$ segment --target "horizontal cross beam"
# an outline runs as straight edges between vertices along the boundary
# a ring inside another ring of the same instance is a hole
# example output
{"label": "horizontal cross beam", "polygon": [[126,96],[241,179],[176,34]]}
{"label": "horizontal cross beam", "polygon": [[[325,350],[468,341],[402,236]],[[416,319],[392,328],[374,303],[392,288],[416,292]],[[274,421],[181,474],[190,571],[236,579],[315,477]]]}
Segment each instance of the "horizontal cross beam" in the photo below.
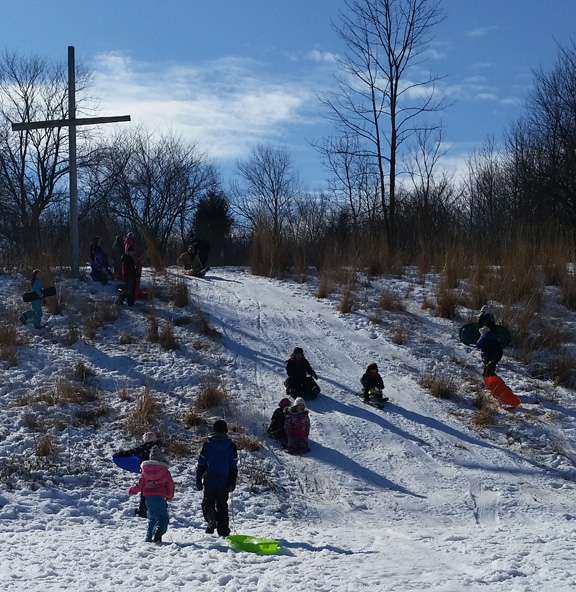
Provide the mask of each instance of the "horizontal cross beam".
{"label": "horizontal cross beam", "polygon": [[12,126],[12,131],[21,131],[37,129],[47,129],[59,127],[67,127],[85,125],[131,121],[130,115],[123,116],[100,117],[90,118],[54,120],[33,122],[13,123]]}

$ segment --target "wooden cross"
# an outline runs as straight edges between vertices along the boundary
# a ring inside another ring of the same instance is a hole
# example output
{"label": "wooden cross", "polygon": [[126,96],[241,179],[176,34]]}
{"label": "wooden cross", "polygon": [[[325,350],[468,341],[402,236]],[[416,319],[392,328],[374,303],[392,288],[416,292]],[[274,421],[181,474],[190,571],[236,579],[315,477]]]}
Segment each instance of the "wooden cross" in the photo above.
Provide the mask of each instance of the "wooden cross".
{"label": "wooden cross", "polygon": [[71,261],[71,275],[75,278],[79,278],[79,249],[78,226],[77,185],[76,140],[76,127],[80,125],[93,125],[98,124],[130,121],[130,115],[107,117],[83,118],[78,119],[74,116],[76,112],[75,89],[75,67],[74,46],[68,46],[68,89],[69,119],[17,123],[12,125],[12,131],[20,131],[36,129],[46,129],[60,127],[69,127],[69,163],[70,219]]}

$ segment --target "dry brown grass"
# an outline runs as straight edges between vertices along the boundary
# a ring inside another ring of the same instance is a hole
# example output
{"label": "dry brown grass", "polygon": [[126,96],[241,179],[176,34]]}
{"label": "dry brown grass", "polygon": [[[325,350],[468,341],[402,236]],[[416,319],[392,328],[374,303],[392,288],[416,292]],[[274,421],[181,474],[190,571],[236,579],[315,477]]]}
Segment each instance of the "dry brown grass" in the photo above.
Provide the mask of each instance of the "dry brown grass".
{"label": "dry brown grass", "polygon": [[436,289],[436,300],[437,306],[435,315],[441,318],[452,319],[456,317],[456,310],[459,300],[455,294],[451,281],[443,276]]}
{"label": "dry brown grass", "polygon": [[192,449],[189,443],[182,440],[175,439],[168,442],[167,451],[175,458],[186,458],[190,457],[192,453]]}
{"label": "dry brown grass", "polygon": [[161,324],[159,331],[158,338],[158,342],[161,347],[166,351],[175,350],[179,348],[179,344],[176,338],[174,324],[168,321],[166,321]]}
{"label": "dry brown grass", "polygon": [[184,278],[179,278],[174,282],[170,284],[169,291],[169,295],[170,301],[172,301],[177,308],[182,308],[186,306],[190,303],[188,288],[188,283]]}
{"label": "dry brown grass", "polygon": [[389,289],[384,289],[381,293],[378,302],[378,308],[381,310],[395,312],[402,312],[406,310],[405,304],[399,294],[393,290]]}
{"label": "dry brown grass", "polygon": [[147,389],[137,400],[133,407],[129,412],[126,419],[124,427],[124,431],[134,437],[139,437],[144,433],[148,431],[155,431],[155,427],[157,423],[161,407],[159,403],[151,392]]}
{"label": "dry brown grass", "polygon": [[184,414],[182,417],[182,424],[187,428],[191,429],[205,426],[210,425],[208,421],[198,410],[195,406],[191,406]]}
{"label": "dry brown grass", "polygon": [[456,387],[453,377],[440,374],[435,369],[426,369],[421,375],[418,382],[424,388],[429,391],[430,395],[436,398],[443,399],[451,399],[455,397],[456,393]]}
{"label": "dry brown grass", "polygon": [[254,437],[248,435],[244,433],[241,433],[234,436],[233,440],[236,445],[238,450],[245,450],[249,452],[254,452],[259,450],[263,447],[261,441]]}
{"label": "dry brown grass", "polygon": [[349,313],[353,311],[355,306],[355,296],[351,285],[347,284],[343,289],[341,299],[337,306],[337,308],[341,313],[345,314]]}
{"label": "dry brown grass", "polygon": [[499,411],[496,403],[491,395],[484,392],[479,392],[474,402],[474,405],[477,409],[472,418],[472,424],[478,427],[496,425]]}
{"label": "dry brown grass", "polygon": [[335,288],[335,283],[330,272],[328,271],[324,271],[320,273],[319,282],[315,294],[316,298],[325,298],[329,295],[333,293]]}
{"label": "dry brown grass", "polygon": [[84,336],[89,339],[94,339],[99,328],[116,321],[120,313],[118,308],[105,302],[95,302],[93,308],[92,312],[84,317]]}
{"label": "dry brown grass", "polygon": [[136,338],[132,335],[131,334],[126,332],[123,332],[119,334],[118,339],[118,343],[121,345],[127,345],[132,344],[136,342]]}
{"label": "dry brown grass", "polygon": [[391,338],[392,342],[398,345],[402,345],[406,344],[409,340],[409,334],[403,325],[396,328],[393,332]]}
{"label": "dry brown grass", "polygon": [[39,439],[35,446],[35,452],[36,456],[43,457],[50,457],[54,463],[59,452],[59,449],[56,443],[52,437],[47,434]]}
{"label": "dry brown grass", "polygon": [[217,379],[209,378],[200,383],[196,395],[196,399],[194,405],[197,410],[207,410],[215,407],[228,398],[228,394],[226,388]]}

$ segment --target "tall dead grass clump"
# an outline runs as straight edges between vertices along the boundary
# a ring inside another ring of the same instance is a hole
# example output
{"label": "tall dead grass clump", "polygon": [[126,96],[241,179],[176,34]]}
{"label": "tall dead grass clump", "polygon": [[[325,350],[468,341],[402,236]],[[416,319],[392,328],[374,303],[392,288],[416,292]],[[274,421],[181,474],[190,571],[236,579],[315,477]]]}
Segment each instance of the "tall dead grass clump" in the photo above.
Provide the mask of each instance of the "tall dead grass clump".
{"label": "tall dead grass clump", "polygon": [[175,350],[179,348],[178,342],[176,338],[174,324],[168,321],[164,321],[159,330],[158,338],[158,342],[161,347],[166,351]]}
{"label": "tall dead grass clump", "polygon": [[459,300],[454,291],[452,281],[443,275],[437,287],[435,297],[436,295],[436,316],[442,318],[451,319],[456,316],[456,311]]}
{"label": "tall dead grass clump", "polygon": [[171,283],[169,290],[169,298],[174,304],[177,308],[182,308],[188,305],[190,301],[188,289],[188,284],[186,280],[182,278],[178,278],[175,282]]}
{"label": "tall dead grass clump", "polygon": [[353,290],[353,285],[347,284],[343,287],[341,299],[337,306],[337,308],[341,313],[346,314],[352,312],[354,308],[355,304],[355,296]]}
{"label": "tall dead grass clump", "polygon": [[389,289],[383,289],[379,297],[378,303],[378,307],[380,310],[394,312],[402,312],[406,310],[406,307],[402,299],[398,293],[393,290]]}
{"label": "tall dead grass clump", "polygon": [[565,270],[564,273],[560,279],[560,284],[559,303],[564,306],[569,310],[574,311],[576,310],[576,280],[572,272]]}
{"label": "tall dead grass clump", "polygon": [[472,424],[478,427],[484,427],[497,424],[498,408],[492,396],[484,392],[479,392],[474,402],[474,405],[477,409],[472,418]]}
{"label": "tall dead grass clump", "polygon": [[116,321],[119,315],[119,309],[104,302],[95,302],[92,313],[84,317],[84,334],[86,338],[93,339],[96,335],[96,331],[107,324]]}
{"label": "tall dead grass clump", "polygon": [[228,394],[224,385],[222,385],[220,381],[214,378],[208,378],[201,382],[198,388],[194,405],[197,410],[207,410],[216,407],[224,400],[228,398]]}
{"label": "tall dead grass clump", "polygon": [[429,391],[430,395],[435,398],[444,399],[451,399],[455,397],[456,393],[456,386],[453,378],[447,375],[441,374],[434,369],[426,369],[421,375],[418,381],[421,387]]}
{"label": "tall dead grass clump", "polygon": [[159,403],[148,388],[144,393],[138,397],[135,404],[129,412],[127,416],[124,428],[126,433],[134,437],[141,437],[142,434],[148,431],[154,430],[157,423],[161,407]]}
{"label": "tall dead grass clump", "polygon": [[273,230],[267,221],[262,220],[257,223],[253,236],[250,254],[250,265],[252,274],[267,277],[280,277],[285,270],[289,267],[290,259],[290,251],[284,247],[282,237],[275,235]]}
{"label": "tall dead grass clump", "polygon": [[316,298],[325,298],[329,295],[333,293],[335,288],[335,283],[333,279],[332,275],[329,270],[323,270],[320,274],[318,285],[315,294]]}

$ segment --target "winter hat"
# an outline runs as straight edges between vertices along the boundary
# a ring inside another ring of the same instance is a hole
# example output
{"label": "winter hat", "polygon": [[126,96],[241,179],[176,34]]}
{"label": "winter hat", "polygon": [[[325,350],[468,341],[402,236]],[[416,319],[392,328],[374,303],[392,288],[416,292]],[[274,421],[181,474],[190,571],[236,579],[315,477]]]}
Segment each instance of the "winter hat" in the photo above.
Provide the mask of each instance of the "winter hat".
{"label": "winter hat", "polygon": [[490,328],[486,326],[484,326],[479,329],[480,334],[483,336],[490,331]]}
{"label": "winter hat", "polygon": [[306,406],[305,401],[302,397],[297,397],[294,401],[294,406],[303,405],[304,407]]}
{"label": "winter hat", "polygon": [[228,428],[226,422],[223,420],[216,420],[213,426],[213,431],[216,433],[221,433],[225,434],[228,432]]}
{"label": "winter hat", "polygon": [[481,313],[484,314],[489,314],[491,311],[491,309],[489,305],[483,305],[480,310]]}
{"label": "winter hat", "polygon": [[157,435],[153,432],[149,431],[151,432],[147,432],[143,435],[142,439],[144,443],[156,442],[157,440]]}
{"label": "winter hat", "polygon": [[285,397],[281,399],[278,404],[282,409],[291,405],[291,402],[289,398]]}
{"label": "winter hat", "polygon": [[167,462],[167,459],[158,446],[153,446],[150,452],[149,458],[153,461],[166,462]]}
{"label": "winter hat", "polygon": [[370,363],[367,368],[367,372],[374,371],[378,372],[378,367],[376,363]]}
{"label": "winter hat", "polygon": [[295,347],[293,351],[293,354],[302,354],[304,353],[302,348],[300,347]]}

